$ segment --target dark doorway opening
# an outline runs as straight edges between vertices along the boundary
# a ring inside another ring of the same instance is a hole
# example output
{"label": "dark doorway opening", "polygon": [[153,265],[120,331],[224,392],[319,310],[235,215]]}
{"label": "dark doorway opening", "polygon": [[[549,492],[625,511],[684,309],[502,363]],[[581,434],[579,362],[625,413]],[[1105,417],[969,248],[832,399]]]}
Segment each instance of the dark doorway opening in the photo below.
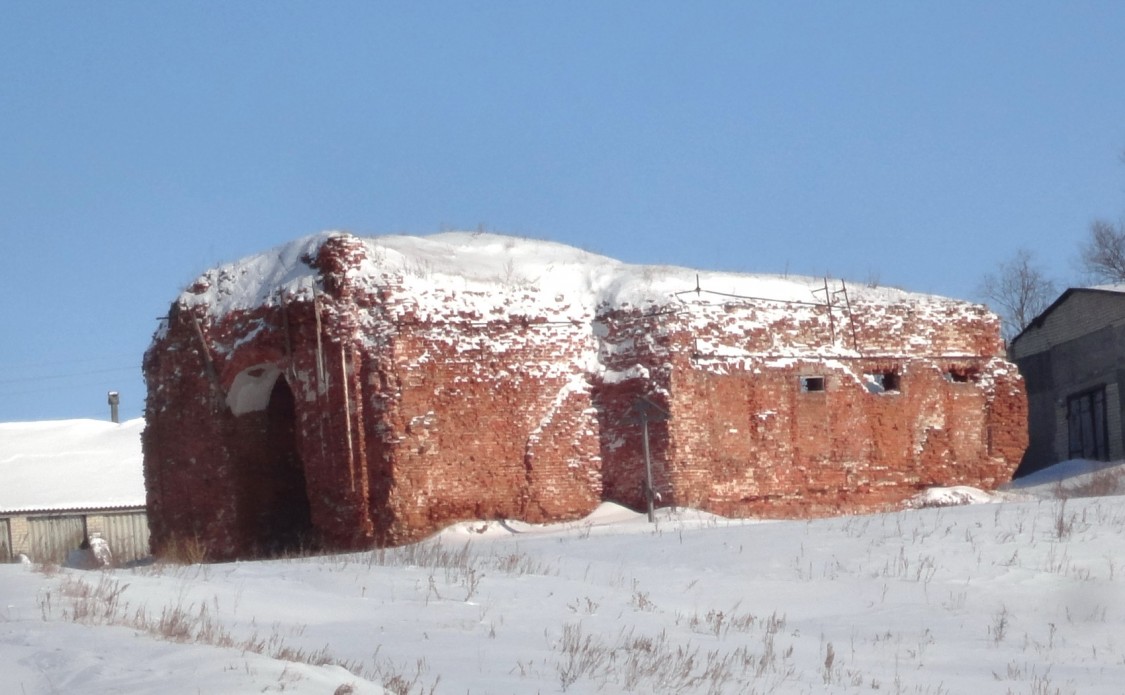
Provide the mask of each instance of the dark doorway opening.
{"label": "dark doorway opening", "polygon": [[303,463],[299,455],[294,395],[284,378],[278,378],[272,390],[263,423],[263,464],[251,484],[259,490],[257,510],[259,535],[263,553],[274,555],[314,549],[315,541]]}
{"label": "dark doorway opening", "polygon": [[1069,397],[1067,401],[1068,436],[1068,455],[1070,459],[1081,458],[1092,460],[1109,460],[1105,389],[1102,387],[1097,389]]}

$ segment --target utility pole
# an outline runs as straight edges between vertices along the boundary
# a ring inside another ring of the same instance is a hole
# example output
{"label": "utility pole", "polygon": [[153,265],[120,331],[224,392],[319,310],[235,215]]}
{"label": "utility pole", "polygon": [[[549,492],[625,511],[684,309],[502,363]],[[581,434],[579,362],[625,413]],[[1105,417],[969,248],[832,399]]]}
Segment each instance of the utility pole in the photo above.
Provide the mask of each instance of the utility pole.
{"label": "utility pole", "polygon": [[631,421],[639,421],[642,425],[642,440],[645,468],[644,492],[646,501],[647,516],[649,523],[655,523],[654,507],[655,499],[655,493],[652,470],[650,448],[649,421],[660,422],[669,420],[670,414],[647,398],[642,396],[631,409],[635,414]]}
{"label": "utility pole", "polygon": [[654,499],[655,495],[653,487],[653,481],[649,442],[649,419],[647,410],[642,409],[640,415],[643,426],[643,447],[645,466],[645,492],[647,511],[647,518],[650,523],[655,523],[654,510]]}

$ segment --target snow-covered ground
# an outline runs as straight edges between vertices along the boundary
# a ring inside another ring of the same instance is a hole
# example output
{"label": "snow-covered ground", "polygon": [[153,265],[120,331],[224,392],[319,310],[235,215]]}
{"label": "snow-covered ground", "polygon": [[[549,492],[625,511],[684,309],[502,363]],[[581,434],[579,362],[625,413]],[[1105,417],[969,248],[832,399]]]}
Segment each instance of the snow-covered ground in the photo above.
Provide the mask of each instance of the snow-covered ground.
{"label": "snow-covered ground", "polygon": [[[990,694],[1121,693],[1125,679],[1125,509],[1119,497],[1055,498],[1065,486],[1047,474],[1037,484],[978,499],[989,504],[921,508],[889,514],[788,522],[736,522],[686,510],[662,510],[655,525],[630,511],[606,504],[584,522],[547,526],[492,522],[461,524],[421,544],[393,550],[262,562],[184,566],[164,565],[91,572],[24,565],[0,566],[0,679],[9,693],[393,693],[847,693]],[[930,504],[979,494],[962,490],[930,495]]]}

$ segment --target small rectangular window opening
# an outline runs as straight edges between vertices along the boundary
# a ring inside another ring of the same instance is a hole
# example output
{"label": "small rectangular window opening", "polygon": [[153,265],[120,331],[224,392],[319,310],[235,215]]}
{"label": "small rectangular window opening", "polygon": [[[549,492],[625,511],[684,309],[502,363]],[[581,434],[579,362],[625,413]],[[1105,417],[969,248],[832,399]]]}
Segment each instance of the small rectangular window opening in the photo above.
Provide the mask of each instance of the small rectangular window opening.
{"label": "small rectangular window opening", "polygon": [[900,388],[900,375],[892,371],[885,371],[864,374],[864,384],[867,390],[872,393],[899,392]]}
{"label": "small rectangular window opening", "polygon": [[980,378],[979,370],[973,368],[959,367],[951,367],[944,375],[946,381],[953,383],[963,383],[978,382]]}
{"label": "small rectangular window opening", "polygon": [[800,379],[800,389],[802,393],[820,392],[825,391],[825,378],[822,376],[802,376]]}

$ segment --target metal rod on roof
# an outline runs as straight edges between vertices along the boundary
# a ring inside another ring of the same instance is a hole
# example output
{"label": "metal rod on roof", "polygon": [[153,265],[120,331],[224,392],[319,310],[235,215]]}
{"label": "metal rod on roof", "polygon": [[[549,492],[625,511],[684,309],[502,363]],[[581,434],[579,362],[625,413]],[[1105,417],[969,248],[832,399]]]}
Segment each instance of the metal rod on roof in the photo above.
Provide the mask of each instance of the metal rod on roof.
{"label": "metal rod on roof", "polygon": [[825,276],[824,281],[825,302],[827,307],[830,330],[831,341],[834,346],[836,341],[836,337],[833,312],[832,307],[832,295],[829,289],[827,276]]}
{"label": "metal rod on roof", "polygon": [[860,352],[857,333],[855,325],[855,321],[849,296],[846,287],[846,283],[841,279],[841,291],[844,297],[849,319],[853,341],[853,348],[858,352]]}

